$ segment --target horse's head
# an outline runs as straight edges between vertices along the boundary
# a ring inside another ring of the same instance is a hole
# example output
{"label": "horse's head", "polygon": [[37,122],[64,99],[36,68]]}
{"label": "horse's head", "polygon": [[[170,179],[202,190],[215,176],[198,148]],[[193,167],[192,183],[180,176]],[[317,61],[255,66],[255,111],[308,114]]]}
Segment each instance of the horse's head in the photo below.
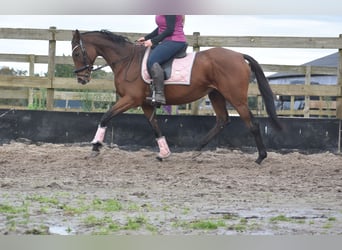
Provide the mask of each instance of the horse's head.
{"label": "horse's head", "polygon": [[91,78],[91,72],[93,68],[93,64],[97,56],[95,48],[90,44],[85,42],[85,40],[82,40],[80,32],[78,30],[74,30],[76,31],[73,31],[73,36],[71,44],[72,46],[72,57],[74,62],[75,68],[74,73],[76,73],[77,77],[77,81],[82,84],[85,84],[89,82]]}

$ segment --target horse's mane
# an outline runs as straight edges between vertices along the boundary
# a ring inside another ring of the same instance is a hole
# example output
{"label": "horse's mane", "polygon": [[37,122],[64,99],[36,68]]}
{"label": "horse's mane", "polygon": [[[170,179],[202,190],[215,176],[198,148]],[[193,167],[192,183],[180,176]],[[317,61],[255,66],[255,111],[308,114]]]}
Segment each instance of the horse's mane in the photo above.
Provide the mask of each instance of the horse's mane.
{"label": "horse's mane", "polygon": [[107,30],[102,30],[98,31],[89,31],[82,34],[86,34],[97,33],[104,35],[106,39],[107,39],[113,42],[118,43],[132,43],[129,39],[129,38],[124,36],[115,34]]}

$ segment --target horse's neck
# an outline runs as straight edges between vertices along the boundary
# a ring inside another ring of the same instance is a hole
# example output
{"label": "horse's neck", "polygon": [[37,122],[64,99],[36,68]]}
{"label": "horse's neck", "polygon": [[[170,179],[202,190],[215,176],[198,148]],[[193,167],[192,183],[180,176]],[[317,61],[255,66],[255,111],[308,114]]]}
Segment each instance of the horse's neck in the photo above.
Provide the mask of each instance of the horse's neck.
{"label": "horse's neck", "polygon": [[146,50],[147,49],[143,46],[141,46],[135,45],[136,50],[135,52],[135,56],[138,58],[136,59],[139,64],[141,64],[143,59],[144,54]]}
{"label": "horse's neck", "polygon": [[133,61],[138,63],[141,64],[143,56],[145,49],[144,47],[135,45],[128,45],[124,48],[120,49],[116,47],[109,47],[105,50],[103,52],[101,56],[104,58],[107,63],[107,64],[112,68],[113,72],[116,64],[121,64],[121,63]]}

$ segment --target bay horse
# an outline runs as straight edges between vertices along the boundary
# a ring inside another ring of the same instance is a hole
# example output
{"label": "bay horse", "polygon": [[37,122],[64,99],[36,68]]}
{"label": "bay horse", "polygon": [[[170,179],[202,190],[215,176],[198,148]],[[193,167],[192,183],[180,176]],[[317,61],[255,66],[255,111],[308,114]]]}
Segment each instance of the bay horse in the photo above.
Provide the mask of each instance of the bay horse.
{"label": "bay horse", "polygon": [[[274,128],[281,130],[282,126],[277,116],[272,91],[259,63],[251,56],[223,48],[213,48],[197,52],[193,64],[190,81],[190,85],[165,85],[166,105],[178,105],[192,102],[208,95],[216,116],[216,124],[202,140],[195,151],[200,152],[230,121],[229,115],[226,106],[227,101],[235,108],[254,137],[258,153],[258,157],[255,162],[259,164],[267,157],[267,152],[262,139],[259,126],[248,107],[248,88],[252,71],[256,79],[260,92],[263,98],[270,121]],[[145,47],[132,42],[126,37],[104,30],[99,31],[81,32],[75,30],[71,41],[73,58],[77,80],[80,84],[85,84],[90,81],[95,59],[99,56],[103,57],[114,73],[116,91],[120,98],[102,117],[92,143],[92,153],[98,154],[99,150],[103,143],[106,127],[112,118],[132,108],[141,107],[153,130],[160,150],[157,158],[161,160],[169,156],[170,152],[167,142],[158,125],[156,114],[156,107],[147,101],[146,97],[150,96],[151,90],[150,86],[143,81],[141,74],[141,68],[142,58],[145,52]]]}

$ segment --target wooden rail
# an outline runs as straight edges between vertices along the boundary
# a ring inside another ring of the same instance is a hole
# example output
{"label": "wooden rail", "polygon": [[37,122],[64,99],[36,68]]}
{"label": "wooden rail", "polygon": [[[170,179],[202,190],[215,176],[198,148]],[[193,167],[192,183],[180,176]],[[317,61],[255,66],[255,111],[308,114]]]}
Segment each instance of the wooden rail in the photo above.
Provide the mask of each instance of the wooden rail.
{"label": "wooden rail", "polygon": [[[72,30],[59,30],[54,27],[47,29],[22,29],[0,28],[0,39],[44,40],[49,42],[47,55],[15,54],[0,54],[0,61],[9,62],[23,62],[29,64],[29,76],[8,76],[0,75],[0,99],[24,99],[29,105],[12,105],[11,108],[22,109],[31,107],[37,97],[40,103],[44,102],[47,110],[74,110],[66,105],[65,108],[55,108],[53,103],[57,100],[65,100],[66,104],[71,101],[91,102],[92,110],[97,110],[93,102],[100,101],[102,93],[105,98],[104,103],[108,104],[116,101],[113,80],[99,79],[93,79],[91,83],[83,86],[79,84],[72,78],[59,78],[54,76],[55,64],[73,64],[71,56],[56,56],[56,43],[60,41],[70,41],[72,37]],[[305,85],[270,85],[276,96],[291,96],[291,110],[284,110],[277,112],[281,115],[298,116],[325,116],[342,118],[342,59],[342,37],[270,37],[248,36],[240,37],[218,36],[202,36],[197,31],[192,35],[186,35],[190,47],[197,51],[204,47],[237,47],[270,48],[303,48],[326,49],[339,49],[339,67],[317,67],[262,64],[264,72],[290,72],[303,74],[307,77]],[[310,78],[312,74],[329,74],[338,76],[338,81],[336,85],[310,85]],[[260,115],[266,115],[256,84],[251,84],[249,88],[249,95],[258,99],[258,105],[253,111]],[[46,78],[34,76],[34,68],[37,63],[49,64]],[[190,105],[186,105],[186,110],[180,110],[181,113],[188,113],[191,105],[193,114],[212,113],[211,110],[200,110],[198,107],[199,101]],[[306,109],[302,110],[293,110],[295,96],[304,96]],[[139,33],[130,33],[116,32],[133,40],[145,34]],[[98,57],[96,64],[104,64],[104,60]],[[311,101],[309,96],[317,96],[319,100]],[[0,105],[0,108],[9,108],[4,105]]]}

